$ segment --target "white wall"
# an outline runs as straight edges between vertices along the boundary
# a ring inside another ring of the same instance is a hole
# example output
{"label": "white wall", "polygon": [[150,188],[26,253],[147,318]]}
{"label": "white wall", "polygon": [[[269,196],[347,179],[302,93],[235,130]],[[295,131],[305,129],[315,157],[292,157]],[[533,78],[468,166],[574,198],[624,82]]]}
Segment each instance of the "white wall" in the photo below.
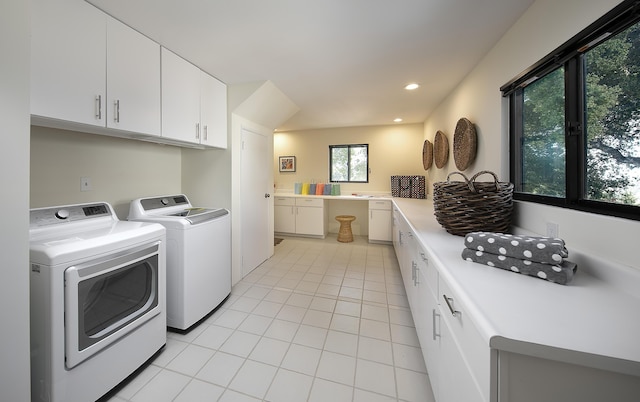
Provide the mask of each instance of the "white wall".
{"label": "white wall", "polygon": [[[293,192],[294,182],[329,182],[329,145],[354,144],[369,144],[369,164],[370,170],[369,183],[357,184],[359,183],[341,184],[341,194],[376,192],[390,193],[390,175],[425,175],[422,164],[423,124],[399,125],[356,127],[280,132],[274,133],[274,179],[277,192]],[[296,156],[296,172],[278,172],[278,156]]]}
{"label": "white wall", "polygon": [[0,135],[2,142],[0,149],[0,186],[3,190],[1,203],[4,213],[0,238],[0,248],[2,276],[0,283],[0,320],[3,329],[0,333],[0,401],[30,401],[29,282],[28,232],[29,220],[29,87],[30,29],[29,2],[22,0],[3,0],[0,4],[0,50],[2,54],[0,65]]}
{"label": "white wall", "polygon": [[[127,219],[130,201],[134,198],[181,193],[181,148],[119,138],[32,126],[31,131],[31,208],[37,207],[99,201],[105,201],[111,203],[120,219]],[[80,177],[91,177],[92,191],[80,192]]]}
{"label": "white wall", "polygon": [[[478,65],[444,101],[425,122],[424,138],[433,140],[436,130],[442,130],[452,138],[456,122],[461,117],[466,117],[476,124],[478,132],[478,154],[475,162],[465,173],[471,174],[480,170],[493,170],[503,179],[508,179],[508,140],[507,105],[499,90],[501,86],[562,44],[618,4],[620,0],[538,0],[530,8],[485,57]],[[597,254],[605,259],[640,269],[635,252],[637,235],[640,231],[640,222],[602,216],[527,203],[518,203],[515,224],[539,234],[546,234],[546,222],[551,221],[559,224],[559,234],[571,248]],[[452,154],[448,165],[442,170],[431,168],[428,176],[434,181],[442,181],[448,172],[456,170]]]}

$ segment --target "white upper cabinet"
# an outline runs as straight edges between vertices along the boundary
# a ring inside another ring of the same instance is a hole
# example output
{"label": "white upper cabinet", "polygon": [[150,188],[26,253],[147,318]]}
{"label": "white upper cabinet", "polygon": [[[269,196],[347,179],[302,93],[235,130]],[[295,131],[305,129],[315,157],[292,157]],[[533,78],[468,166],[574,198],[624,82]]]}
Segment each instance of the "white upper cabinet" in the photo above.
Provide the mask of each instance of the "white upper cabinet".
{"label": "white upper cabinet", "polygon": [[227,149],[227,86],[223,83],[205,72],[201,71],[200,75],[201,79],[201,110],[200,114],[201,124],[201,143],[205,145],[220,148]]}
{"label": "white upper cabinet", "polygon": [[107,16],[99,10],[84,2],[68,1],[32,0],[31,43],[31,115],[105,127],[106,80],[106,24]]}
{"label": "white upper cabinet", "polygon": [[162,137],[194,143],[200,143],[200,72],[199,68],[165,48],[162,48],[162,133]]}
{"label": "white upper cabinet", "polygon": [[107,23],[107,102],[106,106],[107,116],[106,121],[107,127],[139,133],[159,136],[161,132],[160,83],[160,45],[115,19],[108,18]]}
{"label": "white upper cabinet", "polygon": [[162,136],[170,139],[220,148],[227,148],[227,89],[225,84],[202,71],[196,66],[167,49],[162,48]]}
{"label": "white upper cabinet", "polygon": [[31,87],[31,114],[38,117],[105,128],[109,128],[156,136],[160,135],[160,46],[146,37],[84,2],[64,0],[57,1],[32,0]]}
{"label": "white upper cabinet", "polygon": [[33,124],[132,138],[139,138],[182,146],[227,148],[227,89],[226,85],[147,37],[83,1],[71,0],[32,0],[31,77],[31,111]]}

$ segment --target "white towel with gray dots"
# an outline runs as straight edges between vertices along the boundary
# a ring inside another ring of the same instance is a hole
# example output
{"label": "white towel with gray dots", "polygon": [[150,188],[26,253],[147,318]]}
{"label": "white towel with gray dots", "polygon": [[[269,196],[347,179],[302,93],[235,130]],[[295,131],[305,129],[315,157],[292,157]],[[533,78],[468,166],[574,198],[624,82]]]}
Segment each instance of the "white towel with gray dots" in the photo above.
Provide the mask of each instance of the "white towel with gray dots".
{"label": "white towel with gray dots", "polygon": [[552,265],[528,260],[490,253],[469,248],[465,248],[462,253],[463,260],[474,262],[523,274],[540,278],[552,282],[565,285],[571,281],[578,265],[565,259],[561,263]]}
{"label": "white towel with gray dots", "polygon": [[561,264],[568,254],[564,241],[559,238],[542,237],[506,234],[489,232],[473,232],[465,235],[465,247],[476,250],[493,254],[536,262],[550,264]]}

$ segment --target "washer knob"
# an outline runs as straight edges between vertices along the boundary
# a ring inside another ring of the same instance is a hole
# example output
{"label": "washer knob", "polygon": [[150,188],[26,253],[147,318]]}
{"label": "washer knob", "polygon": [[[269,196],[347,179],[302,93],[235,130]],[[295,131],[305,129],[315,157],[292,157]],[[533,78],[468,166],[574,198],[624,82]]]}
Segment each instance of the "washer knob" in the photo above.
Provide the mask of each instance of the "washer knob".
{"label": "washer knob", "polygon": [[55,216],[59,219],[64,220],[68,218],[70,214],[68,210],[66,209],[61,209],[55,213]]}
{"label": "washer knob", "polygon": [[168,205],[169,203],[169,199],[165,198],[163,198],[162,197],[161,202],[164,205]]}

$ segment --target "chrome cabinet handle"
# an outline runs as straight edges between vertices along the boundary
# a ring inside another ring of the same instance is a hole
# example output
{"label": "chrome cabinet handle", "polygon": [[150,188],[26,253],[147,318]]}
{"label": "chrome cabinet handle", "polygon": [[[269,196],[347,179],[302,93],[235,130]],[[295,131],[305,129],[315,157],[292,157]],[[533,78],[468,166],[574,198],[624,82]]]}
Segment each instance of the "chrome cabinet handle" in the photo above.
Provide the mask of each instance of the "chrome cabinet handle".
{"label": "chrome cabinet handle", "polygon": [[423,251],[422,253],[421,251],[420,255],[422,260],[428,265],[428,259]]}
{"label": "chrome cabinet handle", "polygon": [[204,139],[205,141],[208,140],[208,125],[204,125],[203,129],[204,131]]}
{"label": "chrome cabinet handle", "polygon": [[101,105],[101,95],[97,95],[95,100],[96,102],[96,112],[95,117],[99,120],[103,119],[102,118],[102,115],[101,110],[102,112]]}
{"label": "chrome cabinet handle", "polygon": [[119,107],[119,100],[115,100],[117,101],[114,101],[114,120],[117,124],[118,123],[120,122]]}
{"label": "chrome cabinet handle", "polygon": [[462,313],[459,311],[454,309],[452,304],[453,300],[453,298],[450,298],[443,294],[443,297],[450,311],[453,316],[456,316]]}
{"label": "chrome cabinet handle", "polygon": [[417,264],[413,261],[412,262],[412,280],[414,283],[414,287],[416,283],[416,268]]}
{"label": "chrome cabinet handle", "polygon": [[437,320],[437,317],[441,316],[436,312],[436,309],[432,309],[432,337],[434,341],[438,339],[436,338],[442,336],[436,332],[436,325],[439,320]]}
{"label": "chrome cabinet handle", "polygon": [[196,139],[200,139],[200,123],[196,123]]}

